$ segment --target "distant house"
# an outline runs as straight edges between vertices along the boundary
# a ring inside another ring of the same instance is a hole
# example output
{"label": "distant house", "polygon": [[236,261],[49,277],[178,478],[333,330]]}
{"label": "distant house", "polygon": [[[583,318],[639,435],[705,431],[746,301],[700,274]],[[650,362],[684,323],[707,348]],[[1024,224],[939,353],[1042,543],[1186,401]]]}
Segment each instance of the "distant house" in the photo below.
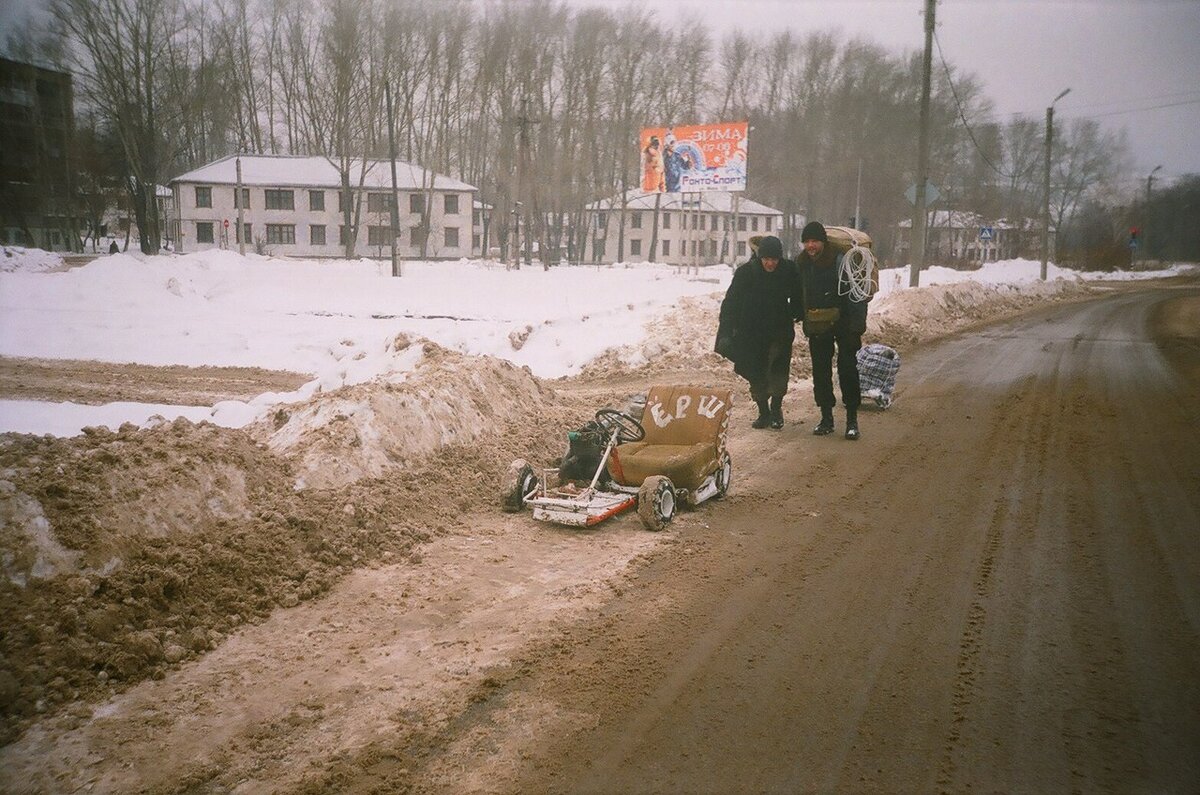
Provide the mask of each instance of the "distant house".
{"label": "distant house", "polygon": [[68,73],[0,57],[0,243],[65,251],[79,251],[78,221],[74,212],[75,190],[69,155],[74,128],[72,76]]}
{"label": "distant house", "polygon": [[[1029,218],[1017,224],[1005,219],[987,220],[977,213],[967,211],[939,210],[931,214],[927,230],[926,263],[950,266],[966,266],[1021,257],[1039,257],[1041,244],[1041,223]],[[898,262],[911,262],[910,252],[912,219],[905,219],[899,223],[896,249]],[[1049,247],[1051,260],[1055,251],[1056,231],[1052,226],[1049,233]]]}
{"label": "distant house", "polygon": [[[593,202],[587,206],[588,231],[582,259],[593,262],[654,261],[677,265],[702,265],[740,262],[749,257],[749,238],[762,235],[783,236],[783,212],[735,194],[719,192],[695,194],[671,193],[644,193],[635,190],[627,192],[624,207],[619,197]],[[622,224],[624,229],[622,250]]]}
{"label": "distant house", "polygon": [[[352,231],[345,228],[340,174],[334,162],[320,156],[242,155],[243,225],[248,251],[256,246],[284,256],[337,257],[344,255],[348,235],[354,234],[355,256],[389,257],[391,246],[391,163],[386,160],[354,161],[351,168]],[[429,172],[413,164],[396,161],[399,220],[398,249],[401,256],[410,258],[422,256],[422,242],[428,258],[458,258],[472,255],[476,187],[453,178]],[[171,181],[176,219],[170,232],[178,252],[238,247],[236,190],[238,156],[230,156],[183,174]]]}

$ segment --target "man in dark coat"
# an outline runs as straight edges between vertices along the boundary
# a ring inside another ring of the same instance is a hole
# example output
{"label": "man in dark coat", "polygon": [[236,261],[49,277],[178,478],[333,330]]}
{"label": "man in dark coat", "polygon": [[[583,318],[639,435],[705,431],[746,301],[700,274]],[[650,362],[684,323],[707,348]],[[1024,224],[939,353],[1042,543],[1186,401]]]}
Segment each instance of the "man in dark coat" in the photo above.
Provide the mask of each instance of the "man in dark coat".
{"label": "man in dark coat", "polygon": [[804,227],[801,237],[804,250],[797,259],[802,296],[804,327],[811,355],[814,396],[821,413],[821,419],[813,431],[814,435],[828,435],[834,431],[833,408],[836,404],[832,380],[832,371],[836,348],[837,372],[843,403],[846,409],[846,439],[859,439],[857,412],[861,402],[861,392],[856,356],[866,329],[867,301],[853,301],[847,291],[840,289],[840,271],[843,255],[829,245],[826,229],[821,223],[813,221]]}
{"label": "man in dark coat", "polygon": [[792,348],[795,336],[794,323],[799,319],[801,308],[798,277],[795,262],[783,258],[782,242],[776,237],[767,235],[759,242],[756,254],[736,270],[721,306],[716,351],[734,362],[734,371],[749,382],[750,393],[760,413],[751,425],[755,428],[783,428],[782,399],[788,388]]}

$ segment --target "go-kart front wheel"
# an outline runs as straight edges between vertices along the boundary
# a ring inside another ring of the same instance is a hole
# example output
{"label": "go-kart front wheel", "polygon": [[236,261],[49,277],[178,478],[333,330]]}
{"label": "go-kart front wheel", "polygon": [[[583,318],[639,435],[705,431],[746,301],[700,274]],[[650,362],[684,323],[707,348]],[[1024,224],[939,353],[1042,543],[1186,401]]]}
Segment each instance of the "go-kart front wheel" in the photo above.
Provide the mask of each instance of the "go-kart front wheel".
{"label": "go-kart front wheel", "polygon": [[638,494],[638,513],[647,530],[661,531],[668,525],[675,515],[677,508],[676,492],[670,479],[660,475],[648,477],[643,483]]}
{"label": "go-kart front wheel", "polygon": [[516,512],[522,510],[525,506],[525,498],[537,487],[537,477],[531,465],[523,459],[516,459],[510,466],[501,489],[501,508],[506,512]]}

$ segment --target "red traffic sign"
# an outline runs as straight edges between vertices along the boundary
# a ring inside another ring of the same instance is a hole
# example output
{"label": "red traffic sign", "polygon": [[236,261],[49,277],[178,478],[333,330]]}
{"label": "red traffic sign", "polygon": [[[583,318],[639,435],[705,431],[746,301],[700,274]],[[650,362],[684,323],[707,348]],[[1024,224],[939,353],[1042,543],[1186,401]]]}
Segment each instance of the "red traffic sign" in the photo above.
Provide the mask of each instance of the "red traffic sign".
{"label": "red traffic sign", "polygon": [[229,226],[229,220],[224,218],[223,225],[226,228],[230,227]]}

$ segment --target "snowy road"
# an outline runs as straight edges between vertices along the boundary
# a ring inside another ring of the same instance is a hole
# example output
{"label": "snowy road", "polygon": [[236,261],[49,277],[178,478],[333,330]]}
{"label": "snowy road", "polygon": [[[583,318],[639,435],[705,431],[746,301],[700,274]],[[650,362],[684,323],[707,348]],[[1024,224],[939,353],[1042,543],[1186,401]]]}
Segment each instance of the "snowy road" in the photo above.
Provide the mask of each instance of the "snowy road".
{"label": "snowy road", "polygon": [[[646,565],[630,590],[593,621],[567,633],[568,657],[547,657],[489,702],[496,714],[478,713],[475,726],[505,726],[504,705],[538,703],[567,717],[509,756],[523,760],[506,786],[514,791],[1042,791],[1195,791],[1200,784],[1200,698],[1194,667],[1200,656],[1200,436],[1194,384],[1181,382],[1150,340],[1146,325],[1165,300],[1198,294],[1193,289],[1124,293],[1081,305],[1059,307],[922,350],[904,365],[901,400],[890,412],[866,416],[862,443],[812,437],[803,426],[789,426],[780,437],[741,436],[737,495],[711,513],[711,527]],[[512,734],[491,738],[502,747],[518,741]]]}

